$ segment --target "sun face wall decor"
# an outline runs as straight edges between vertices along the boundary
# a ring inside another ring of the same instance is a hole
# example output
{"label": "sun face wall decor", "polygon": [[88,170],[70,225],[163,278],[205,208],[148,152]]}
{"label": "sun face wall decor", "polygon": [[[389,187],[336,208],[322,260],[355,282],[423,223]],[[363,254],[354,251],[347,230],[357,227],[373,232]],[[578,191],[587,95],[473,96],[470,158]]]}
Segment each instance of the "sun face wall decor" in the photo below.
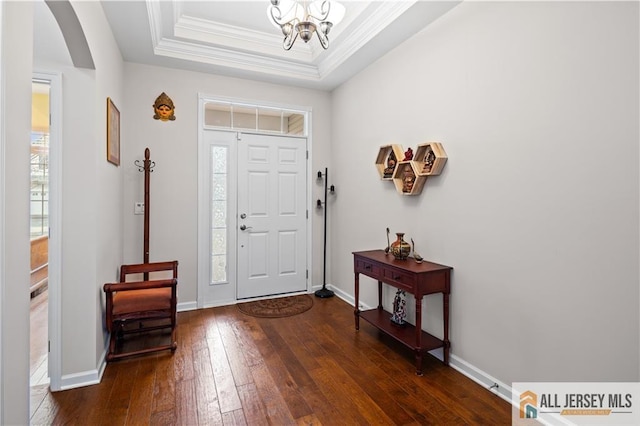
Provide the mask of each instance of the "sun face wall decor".
{"label": "sun face wall decor", "polygon": [[174,104],[170,97],[163,91],[156,99],[153,105],[154,110],[154,114],[153,118],[157,120],[166,121],[174,121],[176,118],[174,114],[175,108]]}
{"label": "sun face wall decor", "polygon": [[[382,180],[392,180],[398,192],[403,195],[417,195],[421,193],[428,176],[440,175],[447,160],[447,156],[440,142],[426,142],[418,145],[415,152],[410,148],[403,152],[402,146],[396,144],[384,145],[380,147],[376,161],[376,166]],[[403,161],[397,161],[400,157]]]}

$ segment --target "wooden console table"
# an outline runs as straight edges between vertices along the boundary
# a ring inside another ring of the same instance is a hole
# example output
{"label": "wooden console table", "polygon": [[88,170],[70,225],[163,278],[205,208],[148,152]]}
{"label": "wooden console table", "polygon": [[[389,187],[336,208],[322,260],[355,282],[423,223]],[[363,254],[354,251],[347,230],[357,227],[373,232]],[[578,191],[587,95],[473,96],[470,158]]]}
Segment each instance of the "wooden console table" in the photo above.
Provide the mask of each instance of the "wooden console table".
{"label": "wooden console table", "polygon": [[[448,336],[449,330],[449,310],[450,276],[451,267],[426,261],[419,264],[412,259],[399,260],[381,250],[354,252],[355,292],[355,328],[359,331],[359,322],[361,318],[414,351],[416,355],[416,374],[422,375],[422,360],[423,354],[436,348],[443,347],[444,353],[444,364],[448,366],[450,344]],[[415,326],[408,323],[402,327],[392,324],[390,320],[392,314],[384,310],[382,304],[382,282],[405,291],[415,296]],[[423,296],[433,293],[443,293],[443,303],[444,339],[441,340],[422,330],[422,304]],[[378,280],[378,308],[364,311],[359,311],[359,277],[361,273],[374,279]]]}

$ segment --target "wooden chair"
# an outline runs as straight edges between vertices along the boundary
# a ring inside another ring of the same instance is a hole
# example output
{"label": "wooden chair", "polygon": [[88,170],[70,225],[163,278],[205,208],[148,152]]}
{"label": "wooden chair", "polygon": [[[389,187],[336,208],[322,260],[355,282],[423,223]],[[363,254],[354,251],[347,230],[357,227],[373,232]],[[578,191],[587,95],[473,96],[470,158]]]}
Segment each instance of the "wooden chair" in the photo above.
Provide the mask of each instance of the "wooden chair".
{"label": "wooden chair", "polygon": [[[178,261],[124,265],[121,266],[119,283],[108,283],[103,286],[106,297],[106,325],[110,335],[110,342],[106,360],[110,361],[129,356],[164,350],[174,351],[177,347],[176,334],[176,322]],[[171,328],[171,342],[141,349],[137,349],[116,353],[117,342],[122,342],[126,334]],[[172,271],[172,278],[150,279],[148,274],[168,271]],[[127,275],[142,274],[142,281],[127,281]]]}

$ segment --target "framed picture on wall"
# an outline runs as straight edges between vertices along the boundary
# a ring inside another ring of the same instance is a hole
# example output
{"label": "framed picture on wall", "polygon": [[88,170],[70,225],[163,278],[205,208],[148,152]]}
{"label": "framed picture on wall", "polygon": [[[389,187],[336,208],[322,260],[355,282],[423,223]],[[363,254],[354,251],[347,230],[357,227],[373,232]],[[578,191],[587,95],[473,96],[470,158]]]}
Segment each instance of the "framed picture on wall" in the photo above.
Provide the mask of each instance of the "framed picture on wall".
{"label": "framed picture on wall", "polygon": [[120,115],[119,111],[109,96],[107,99],[107,161],[117,166],[120,166]]}

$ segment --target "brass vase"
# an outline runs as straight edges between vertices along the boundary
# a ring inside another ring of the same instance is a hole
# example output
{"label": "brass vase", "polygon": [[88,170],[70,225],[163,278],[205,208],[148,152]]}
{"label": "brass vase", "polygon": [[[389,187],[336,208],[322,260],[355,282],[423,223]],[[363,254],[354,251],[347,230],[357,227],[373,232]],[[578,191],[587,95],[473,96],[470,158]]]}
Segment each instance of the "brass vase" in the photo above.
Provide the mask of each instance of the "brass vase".
{"label": "brass vase", "polygon": [[402,260],[407,259],[411,251],[411,247],[409,243],[403,240],[404,233],[396,233],[398,239],[391,244],[391,252],[396,259]]}

